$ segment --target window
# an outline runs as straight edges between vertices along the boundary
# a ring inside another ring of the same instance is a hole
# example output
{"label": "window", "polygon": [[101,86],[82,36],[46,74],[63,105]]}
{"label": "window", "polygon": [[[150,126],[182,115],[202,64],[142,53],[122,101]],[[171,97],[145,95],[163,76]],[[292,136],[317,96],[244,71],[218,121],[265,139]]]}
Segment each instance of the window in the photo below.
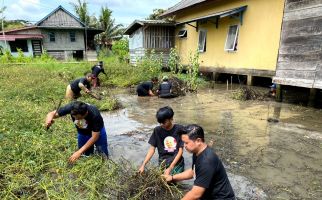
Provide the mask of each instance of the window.
{"label": "window", "polygon": [[187,30],[180,30],[178,33],[178,37],[181,38],[186,38],[187,36]]}
{"label": "window", "polygon": [[225,50],[228,51],[237,51],[237,47],[238,31],[239,30],[238,25],[234,25],[229,27],[228,33],[225,46]]}
{"label": "window", "polygon": [[55,42],[55,33],[53,32],[49,32],[49,41],[51,42]]}
{"label": "window", "polygon": [[11,52],[18,52],[18,50],[16,49],[20,49],[24,52],[28,52],[28,49],[27,40],[18,40],[14,41],[9,41],[10,48]]}
{"label": "window", "polygon": [[75,42],[76,40],[76,36],[75,32],[71,32],[69,33],[70,35],[70,40],[71,42]]}
{"label": "window", "polygon": [[199,52],[205,52],[206,50],[206,30],[200,30],[199,33],[199,39],[198,48]]}

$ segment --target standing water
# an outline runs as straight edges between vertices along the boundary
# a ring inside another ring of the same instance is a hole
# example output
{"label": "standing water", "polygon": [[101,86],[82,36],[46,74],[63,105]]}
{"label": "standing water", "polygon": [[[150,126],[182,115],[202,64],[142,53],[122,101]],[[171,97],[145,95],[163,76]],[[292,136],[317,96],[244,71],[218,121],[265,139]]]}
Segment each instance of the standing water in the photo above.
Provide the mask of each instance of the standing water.
{"label": "standing water", "polygon": [[[171,106],[175,112],[174,121],[180,124],[189,124],[193,123],[201,125],[206,133],[206,140],[210,143],[225,165],[231,183],[238,199],[322,199],[322,111],[316,109],[287,104],[279,103],[272,101],[241,101],[230,99],[231,91],[227,91],[224,86],[218,85],[213,89],[205,89],[197,92],[199,93],[171,99],[162,99],[155,97],[138,97],[125,91],[113,91],[125,108],[115,112],[104,113],[104,119],[108,134],[109,147],[112,159],[123,157],[131,161],[138,166],[142,163],[149,147],[148,140],[154,127],[158,125],[155,116],[157,110],[164,106]],[[186,168],[191,167],[191,155],[185,152]],[[152,160],[152,164],[157,164],[157,152]]]}

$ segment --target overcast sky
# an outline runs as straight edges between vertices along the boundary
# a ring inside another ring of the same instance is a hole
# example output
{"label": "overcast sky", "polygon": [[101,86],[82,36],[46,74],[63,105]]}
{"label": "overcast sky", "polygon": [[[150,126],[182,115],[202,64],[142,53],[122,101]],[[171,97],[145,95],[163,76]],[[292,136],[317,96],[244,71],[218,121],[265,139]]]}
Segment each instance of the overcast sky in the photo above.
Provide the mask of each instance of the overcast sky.
{"label": "overcast sky", "polygon": [[[126,26],[133,22],[136,19],[143,19],[153,12],[153,8],[159,8],[166,9],[173,6],[181,0],[87,0],[88,4],[89,10],[90,15],[98,16],[100,11],[101,6],[106,6],[114,12],[112,14],[116,21],[116,23],[120,23]],[[4,13],[6,19],[21,19],[30,21],[34,23],[40,20],[60,5],[75,15],[73,8],[70,4],[70,2],[77,2],[77,0],[0,0],[0,6],[6,6],[7,8]]]}

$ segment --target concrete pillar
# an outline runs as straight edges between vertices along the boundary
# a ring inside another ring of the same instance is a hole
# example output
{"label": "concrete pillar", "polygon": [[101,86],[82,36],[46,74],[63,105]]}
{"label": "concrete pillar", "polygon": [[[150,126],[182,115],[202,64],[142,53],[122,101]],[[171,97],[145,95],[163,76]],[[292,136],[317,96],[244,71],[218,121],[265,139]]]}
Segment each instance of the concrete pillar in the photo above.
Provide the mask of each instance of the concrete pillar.
{"label": "concrete pillar", "polygon": [[253,76],[249,75],[247,75],[247,84],[248,86],[252,86],[253,84]]}
{"label": "concrete pillar", "polygon": [[317,89],[313,88],[310,89],[310,94],[309,99],[308,106],[313,107],[315,106],[315,101],[316,97]]}
{"label": "concrete pillar", "polygon": [[281,102],[282,102],[282,85],[278,84],[277,83],[276,90],[276,101]]}
{"label": "concrete pillar", "polygon": [[217,79],[218,81],[219,73],[215,72],[212,72],[212,79],[216,84]]}

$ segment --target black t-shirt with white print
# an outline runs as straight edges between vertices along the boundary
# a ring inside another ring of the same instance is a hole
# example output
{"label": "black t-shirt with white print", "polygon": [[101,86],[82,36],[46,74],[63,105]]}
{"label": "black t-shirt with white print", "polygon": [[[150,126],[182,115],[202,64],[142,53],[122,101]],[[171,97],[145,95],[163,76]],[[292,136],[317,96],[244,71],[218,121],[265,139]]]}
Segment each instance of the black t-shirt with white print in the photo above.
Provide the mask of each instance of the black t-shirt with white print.
{"label": "black t-shirt with white print", "polygon": [[181,127],[183,126],[176,124],[175,123],[173,127],[171,130],[167,130],[163,128],[160,126],[155,127],[153,132],[148,142],[151,145],[157,148],[158,150],[159,158],[159,162],[161,162],[165,160],[167,165],[170,165],[174,159],[178,152],[180,147],[184,148],[183,147],[184,145],[181,139],[180,135],[178,135],[178,131],[183,128]]}
{"label": "black t-shirt with white print", "polygon": [[[95,106],[89,104],[85,104],[87,105],[88,114],[84,119],[80,120],[76,120],[71,116],[73,122],[78,131],[78,133],[85,135],[91,135],[93,130],[93,132],[99,132],[104,126],[103,118],[102,117],[99,111]],[[59,116],[64,116],[71,113],[73,102],[61,108],[57,112]]]}
{"label": "black t-shirt with white print", "polygon": [[220,159],[209,146],[202,152],[197,156],[193,153],[193,160],[192,169],[194,169],[196,178],[194,182],[194,185],[201,187],[206,189],[203,195],[200,199],[203,200],[235,200],[235,196],[224,167]]}

